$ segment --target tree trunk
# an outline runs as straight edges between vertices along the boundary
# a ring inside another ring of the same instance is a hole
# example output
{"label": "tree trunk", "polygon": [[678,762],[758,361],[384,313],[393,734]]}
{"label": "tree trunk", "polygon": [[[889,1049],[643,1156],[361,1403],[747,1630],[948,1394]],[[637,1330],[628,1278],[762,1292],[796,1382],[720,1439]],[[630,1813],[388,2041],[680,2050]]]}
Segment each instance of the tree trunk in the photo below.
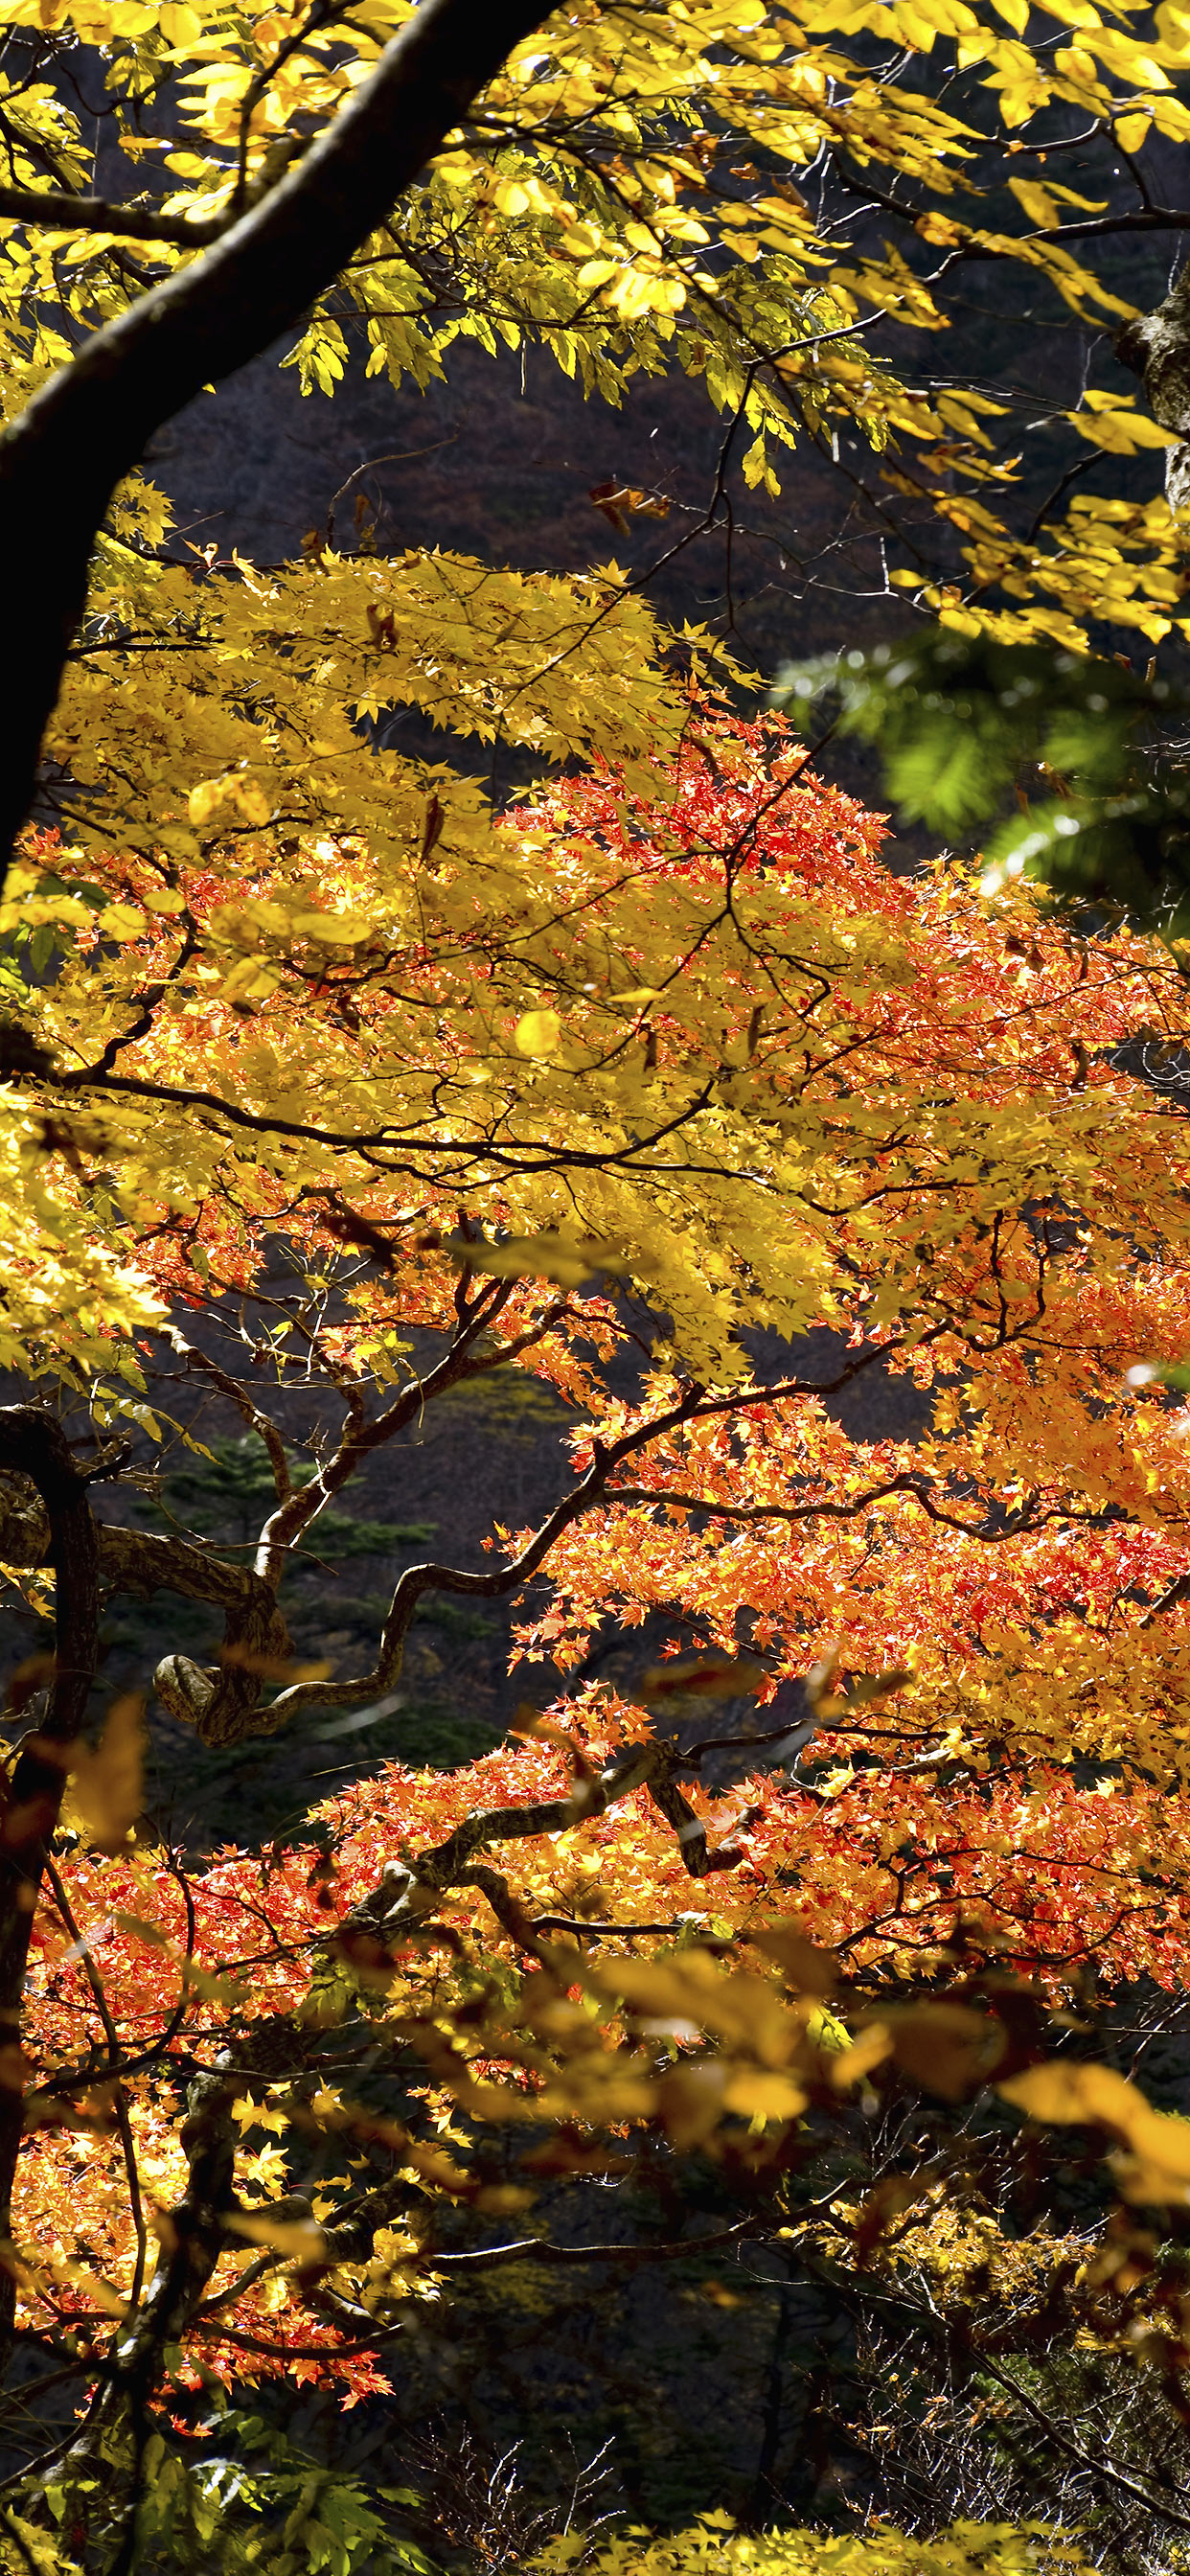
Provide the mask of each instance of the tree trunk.
{"label": "tree trunk", "polygon": [[1190,263],[1186,264],[1168,296],[1153,312],[1127,325],[1116,342],[1116,355],[1140,376],[1153,417],[1179,441],[1167,451],[1165,482],[1168,501],[1174,516],[1190,516]]}
{"label": "tree trunk", "polygon": [[20,2050],[22,2005],[32,1922],[50,1840],[56,1825],[67,1771],[66,1751],[83,1727],[96,1661],[98,1625],[98,1548],[85,1480],[76,1469],[63,1431],[52,1416],[31,1406],[0,1409],[0,1470],[28,1476],[37,1487],[48,1517],[56,1591],[56,1650],[47,1707],[38,1728],[25,1738],[7,1786],[0,1834],[0,2343],[10,2335],[15,2303],[15,2283],[11,2262],[11,2200],[22,2126],[23,2090]]}

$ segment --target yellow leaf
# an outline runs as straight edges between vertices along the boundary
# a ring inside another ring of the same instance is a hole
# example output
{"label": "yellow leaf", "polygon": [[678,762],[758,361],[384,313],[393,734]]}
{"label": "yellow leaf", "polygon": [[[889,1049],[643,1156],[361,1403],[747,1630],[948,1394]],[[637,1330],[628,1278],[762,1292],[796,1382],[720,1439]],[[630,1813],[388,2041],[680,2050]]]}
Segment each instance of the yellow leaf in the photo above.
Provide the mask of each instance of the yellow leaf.
{"label": "yellow leaf", "polygon": [[818,1949],[794,1924],[777,1920],[750,1934],[751,1943],[780,1966],[790,1987],[802,1994],[824,1997],[833,1990],[836,1974],[833,1959]]}
{"label": "yellow leaf", "polygon": [[1135,2104],[1144,2100],[1126,2078],[1101,2065],[1059,2060],[1039,2064],[999,2084],[1000,2096],[1025,2112],[1027,2116],[1043,2123],[1105,2125],[1127,2133]]}
{"label": "yellow leaf", "polygon": [[121,1932],[154,1948],[172,1952],[174,1946],[170,1937],[162,1927],[151,1921],[129,1913],[117,1911],[113,1919]]}
{"label": "yellow leaf", "polygon": [[238,810],[248,822],[263,825],[269,821],[272,809],[270,800],[259,782],[250,778],[236,778],[232,783],[231,798]]}
{"label": "yellow leaf", "polygon": [[546,1058],[558,1052],[563,1040],[563,1024],[558,1013],[549,1007],[529,1010],[518,1019],[514,1032],[514,1043],[520,1054],[530,1058]]}
{"label": "yellow leaf", "polygon": [[1003,2055],[1008,2038],[1003,2025],[965,2006],[941,2002],[925,2002],[880,2013],[874,2026],[886,2036],[898,2065],[917,2085],[948,2100],[957,2101],[986,2081]]}
{"label": "yellow leaf", "polygon": [[288,2114],[278,2106],[269,2107],[264,2104],[255,2102],[249,2097],[238,2097],[232,2105],[232,2115],[241,2129],[250,2127],[262,2129],[272,2134],[281,2135],[291,2124]]}
{"label": "yellow leaf", "polygon": [[1106,2128],[1131,2152],[1112,2159],[1124,2197],[1139,2202],[1185,2201],[1190,2195],[1190,2121],[1157,2112],[1134,2084],[1103,2065],[1055,2060],[1026,2070],[997,2087],[1002,2097],[1041,2123],[1060,2125],[1075,2123]]}
{"label": "yellow leaf", "polygon": [[243,2003],[251,2000],[251,1989],[241,1981],[219,1976],[196,1967],[191,1959],[180,1958],[180,1962],[184,1987],[206,2000],[224,2003]]}
{"label": "yellow leaf", "polygon": [[892,2053],[892,2037],[890,2029],[882,2021],[869,2023],[862,2031],[850,2050],[839,2052],[837,2062],[831,2072],[831,2080],[837,2090],[844,2091],[851,2088]]}
{"label": "yellow leaf", "polygon": [[190,821],[197,828],[202,828],[223,801],[224,791],[224,781],[216,779],[201,782],[190,791],[187,802],[187,808]]}
{"label": "yellow leaf", "polygon": [[830,2056],[838,2056],[841,2052],[850,2050],[854,2043],[846,2027],[833,2012],[821,2005],[809,2015],[807,2022],[807,2036],[813,2045]]}
{"label": "yellow leaf", "polygon": [[700,2144],[713,2132],[725,2107],[726,2071],[721,2062],[713,2058],[674,2067],[657,2086],[657,2103],[667,2133],[673,2145],[683,2152]]}
{"label": "yellow leaf", "polygon": [[1111,453],[1130,455],[1138,448],[1162,448],[1175,444],[1175,434],[1167,431],[1146,415],[1122,408],[1094,413],[1081,411],[1067,415],[1078,434]]}
{"label": "yellow leaf", "polygon": [[249,823],[263,826],[270,820],[272,804],[259,781],[242,773],[232,772],[219,778],[202,781],[190,792],[187,802],[188,817],[195,828],[200,828],[222,810],[229,808]]}
{"label": "yellow leaf", "polygon": [[460,1236],[452,1237],[445,1247],[455,1259],[477,1273],[505,1278],[528,1276],[548,1278],[567,1288],[579,1286],[600,1273],[624,1274],[628,1266],[619,1247],[592,1241],[574,1244],[561,1236],[546,1234],[512,1239],[497,1245],[475,1244]]}
{"label": "yellow leaf", "polygon": [[767,2120],[784,2120],[797,2117],[806,2107],[807,2097],[801,2087],[785,2075],[760,2069],[744,2068],[730,2072],[723,2098],[726,2109],[746,2117]]}
{"label": "yellow leaf", "polygon": [[99,917],[98,926],[102,937],[112,939],[123,944],[141,937],[147,928],[145,915],[137,906],[118,902],[108,905]]}
{"label": "yellow leaf", "polygon": [[372,925],[364,918],[347,914],[307,912],[294,914],[290,927],[295,935],[315,940],[324,945],[359,946],[370,937]]}
{"label": "yellow leaf", "polygon": [[933,247],[952,247],[964,240],[963,228],[951,219],[931,210],[915,221],[914,230]]}
{"label": "yellow leaf", "polygon": [[325,2258],[326,2240],[323,2231],[311,2219],[286,2220],[262,2214],[227,2216],[225,2223],[230,2231],[254,2243],[271,2248],[306,2265],[320,2262]]}
{"label": "yellow leaf", "polygon": [[98,1745],[92,1749],[80,1738],[69,1750],[68,1759],[75,1803],[83,1817],[95,1849],[121,1851],[142,1807],[143,1700],[136,1694],[124,1694],[112,1704]]}
{"label": "yellow leaf", "polygon": [[1017,199],[1031,224],[1040,228],[1055,228],[1060,222],[1059,209],[1053,197],[1042,184],[1013,176],[1008,179],[1008,187]]}

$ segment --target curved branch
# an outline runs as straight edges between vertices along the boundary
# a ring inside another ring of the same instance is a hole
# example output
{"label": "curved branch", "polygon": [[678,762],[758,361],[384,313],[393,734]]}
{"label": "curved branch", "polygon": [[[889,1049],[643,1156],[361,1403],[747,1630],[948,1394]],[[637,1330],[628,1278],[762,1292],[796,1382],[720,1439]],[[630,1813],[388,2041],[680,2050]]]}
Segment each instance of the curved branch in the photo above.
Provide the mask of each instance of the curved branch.
{"label": "curved branch", "polygon": [[513,46],[549,14],[539,0],[425,0],[384,50],[374,72],[288,175],[195,262],[174,272],[100,332],[33,398],[0,443],[0,546],[11,596],[21,602],[21,651],[14,659],[6,694],[7,754],[0,777],[0,853],[6,853],[33,797],[42,734],[55,702],[67,650],[84,609],[88,559],[112,495],[153,434],[211,382],[226,378],[300,320],[458,124]]}
{"label": "curved branch", "polygon": [[820,1519],[853,1520],[882,1500],[902,1494],[917,1502],[928,1518],[955,1531],[991,1543],[1031,1533],[1047,1519],[1069,1516],[1058,1511],[1017,1515],[996,1528],[984,1522],[972,1522],[946,1511],[932,1500],[929,1478],[902,1473],[843,1503],[824,1499],[800,1505],[736,1505],[677,1489],[622,1486],[607,1489],[605,1503],[676,1507],[705,1513],[708,1517],[745,1525],[774,1521],[792,1524]]}
{"label": "curved branch", "polygon": [[[172,1714],[195,1726],[202,1740],[219,1745],[250,1732],[261,1694],[261,1669],[287,1662],[292,1647],[273,1587],[248,1568],[232,1564],[179,1535],[166,1536],[110,1524],[91,1525],[99,1578],[110,1590],[145,1599],[162,1590],[218,1608],[224,1615],[223,1664],[208,1673],[186,1656],[166,1655],[156,1670],[155,1687]],[[39,1567],[53,1552],[48,1515],[19,1489],[8,1488],[4,1466],[0,1462],[0,1538],[7,1564]]]}
{"label": "curved branch", "polygon": [[366,1950],[379,1938],[374,1964],[427,1925],[439,1901],[454,1888],[477,1886],[486,1897],[504,1928],[529,1955],[542,1956],[539,1931],[552,1918],[531,1919],[498,1872],[475,1861],[476,1853],[500,1843],[563,1833],[643,1787],[674,1831],[683,1865],[695,1881],[736,1866],[743,1855],[734,1845],[708,1849],[706,1825],[677,1788],[675,1773],[686,1765],[681,1748],[664,1741],[636,1742],[595,1774],[575,1754],[573,1788],[562,1796],[476,1812],[462,1820],[445,1842],[403,1863],[388,1862],[378,1887],[347,1915],[332,1941],[355,1957],[361,1936]]}
{"label": "curved branch", "polygon": [[309,1704],[348,1708],[363,1706],[388,1689],[399,1672],[406,1638],[419,1602],[425,1593],[436,1590],[472,1598],[498,1599],[515,1591],[538,1571],[556,1542],[569,1526],[603,1498],[606,1477],[620,1461],[699,1413],[705,1390],[692,1384],[678,1405],[607,1446],[595,1441],[590,1469],[553,1509],[517,1557],[489,1573],[469,1572],[433,1560],[405,1568],[397,1581],[373,1671],[353,1682],[292,1684],[269,1708],[266,1719],[270,1729]]}

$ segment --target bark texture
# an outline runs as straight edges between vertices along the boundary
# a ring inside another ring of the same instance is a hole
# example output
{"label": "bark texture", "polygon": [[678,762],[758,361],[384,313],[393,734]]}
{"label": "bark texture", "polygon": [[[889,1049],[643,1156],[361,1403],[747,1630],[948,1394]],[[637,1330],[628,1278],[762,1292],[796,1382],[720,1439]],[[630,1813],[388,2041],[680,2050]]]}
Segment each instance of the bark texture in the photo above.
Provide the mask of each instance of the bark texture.
{"label": "bark texture", "polygon": [[1166,299],[1153,312],[1126,326],[1116,342],[1117,356],[1140,376],[1152,414],[1159,424],[1176,435],[1178,443],[1167,451],[1165,482],[1170,509],[1177,516],[1190,517],[1190,263],[1182,271]]}

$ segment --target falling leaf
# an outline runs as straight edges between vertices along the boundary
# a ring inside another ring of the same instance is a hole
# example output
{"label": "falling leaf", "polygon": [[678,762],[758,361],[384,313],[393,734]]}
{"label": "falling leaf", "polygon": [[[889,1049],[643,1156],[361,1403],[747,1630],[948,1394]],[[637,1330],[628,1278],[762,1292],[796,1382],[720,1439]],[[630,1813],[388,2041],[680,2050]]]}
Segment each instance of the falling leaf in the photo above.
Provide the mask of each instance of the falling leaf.
{"label": "falling leaf", "polygon": [[752,1658],[701,1657],[692,1659],[677,1658],[645,1669],[637,1686],[643,1698],[662,1699],[673,1697],[710,1698],[730,1698],[755,1694],[770,1678],[767,1668]]}
{"label": "falling leaf", "polygon": [[624,1275],[630,1267],[620,1246],[591,1239],[573,1242],[557,1234],[544,1233],[535,1236],[513,1237],[501,1243],[489,1244],[458,1235],[447,1239],[443,1248],[459,1263],[476,1272],[500,1278],[545,1277],[566,1288],[578,1287],[597,1275]]}
{"label": "falling leaf", "polygon": [[262,2213],[227,2213],[224,2223],[228,2231],[251,2242],[274,2250],[304,2266],[323,2263],[326,2255],[326,2239],[322,2229],[310,2218],[295,2219],[274,2218]]}
{"label": "falling leaf", "polygon": [[143,1802],[144,1701],[139,1694],[125,1694],[113,1701],[98,1744],[93,1749],[80,1738],[69,1748],[68,1761],[75,1803],[88,1829],[92,1847],[100,1851],[117,1852],[125,1847],[128,1834],[140,1814]]}
{"label": "falling leaf", "polygon": [[297,1661],[260,1652],[239,1642],[221,1645],[217,1651],[218,1661],[225,1666],[242,1669],[263,1679],[289,1683],[321,1682],[330,1676],[333,1667],[327,1660]]}
{"label": "falling leaf", "polygon": [[794,1923],[773,1921],[748,1934],[752,1944],[782,1968],[789,1986],[799,1993],[823,1997],[831,1993],[836,1981],[835,1963],[828,1955],[817,1948]]}
{"label": "falling leaf", "polygon": [[841,2061],[844,2080],[850,2082],[863,2070],[864,2043],[882,2042],[879,2055],[891,2052],[899,2068],[920,2088],[956,2102],[988,2080],[1005,2053],[1008,2034],[1001,2023],[966,2006],[930,2000],[874,2014],[857,2047]]}
{"label": "falling leaf", "polygon": [[545,1059],[557,1053],[563,1041],[563,1022],[555,1010],[545,1007],[530,1010],[520,1016],[513,1032],[515,1046],[520,1053],[529,1059]]}

